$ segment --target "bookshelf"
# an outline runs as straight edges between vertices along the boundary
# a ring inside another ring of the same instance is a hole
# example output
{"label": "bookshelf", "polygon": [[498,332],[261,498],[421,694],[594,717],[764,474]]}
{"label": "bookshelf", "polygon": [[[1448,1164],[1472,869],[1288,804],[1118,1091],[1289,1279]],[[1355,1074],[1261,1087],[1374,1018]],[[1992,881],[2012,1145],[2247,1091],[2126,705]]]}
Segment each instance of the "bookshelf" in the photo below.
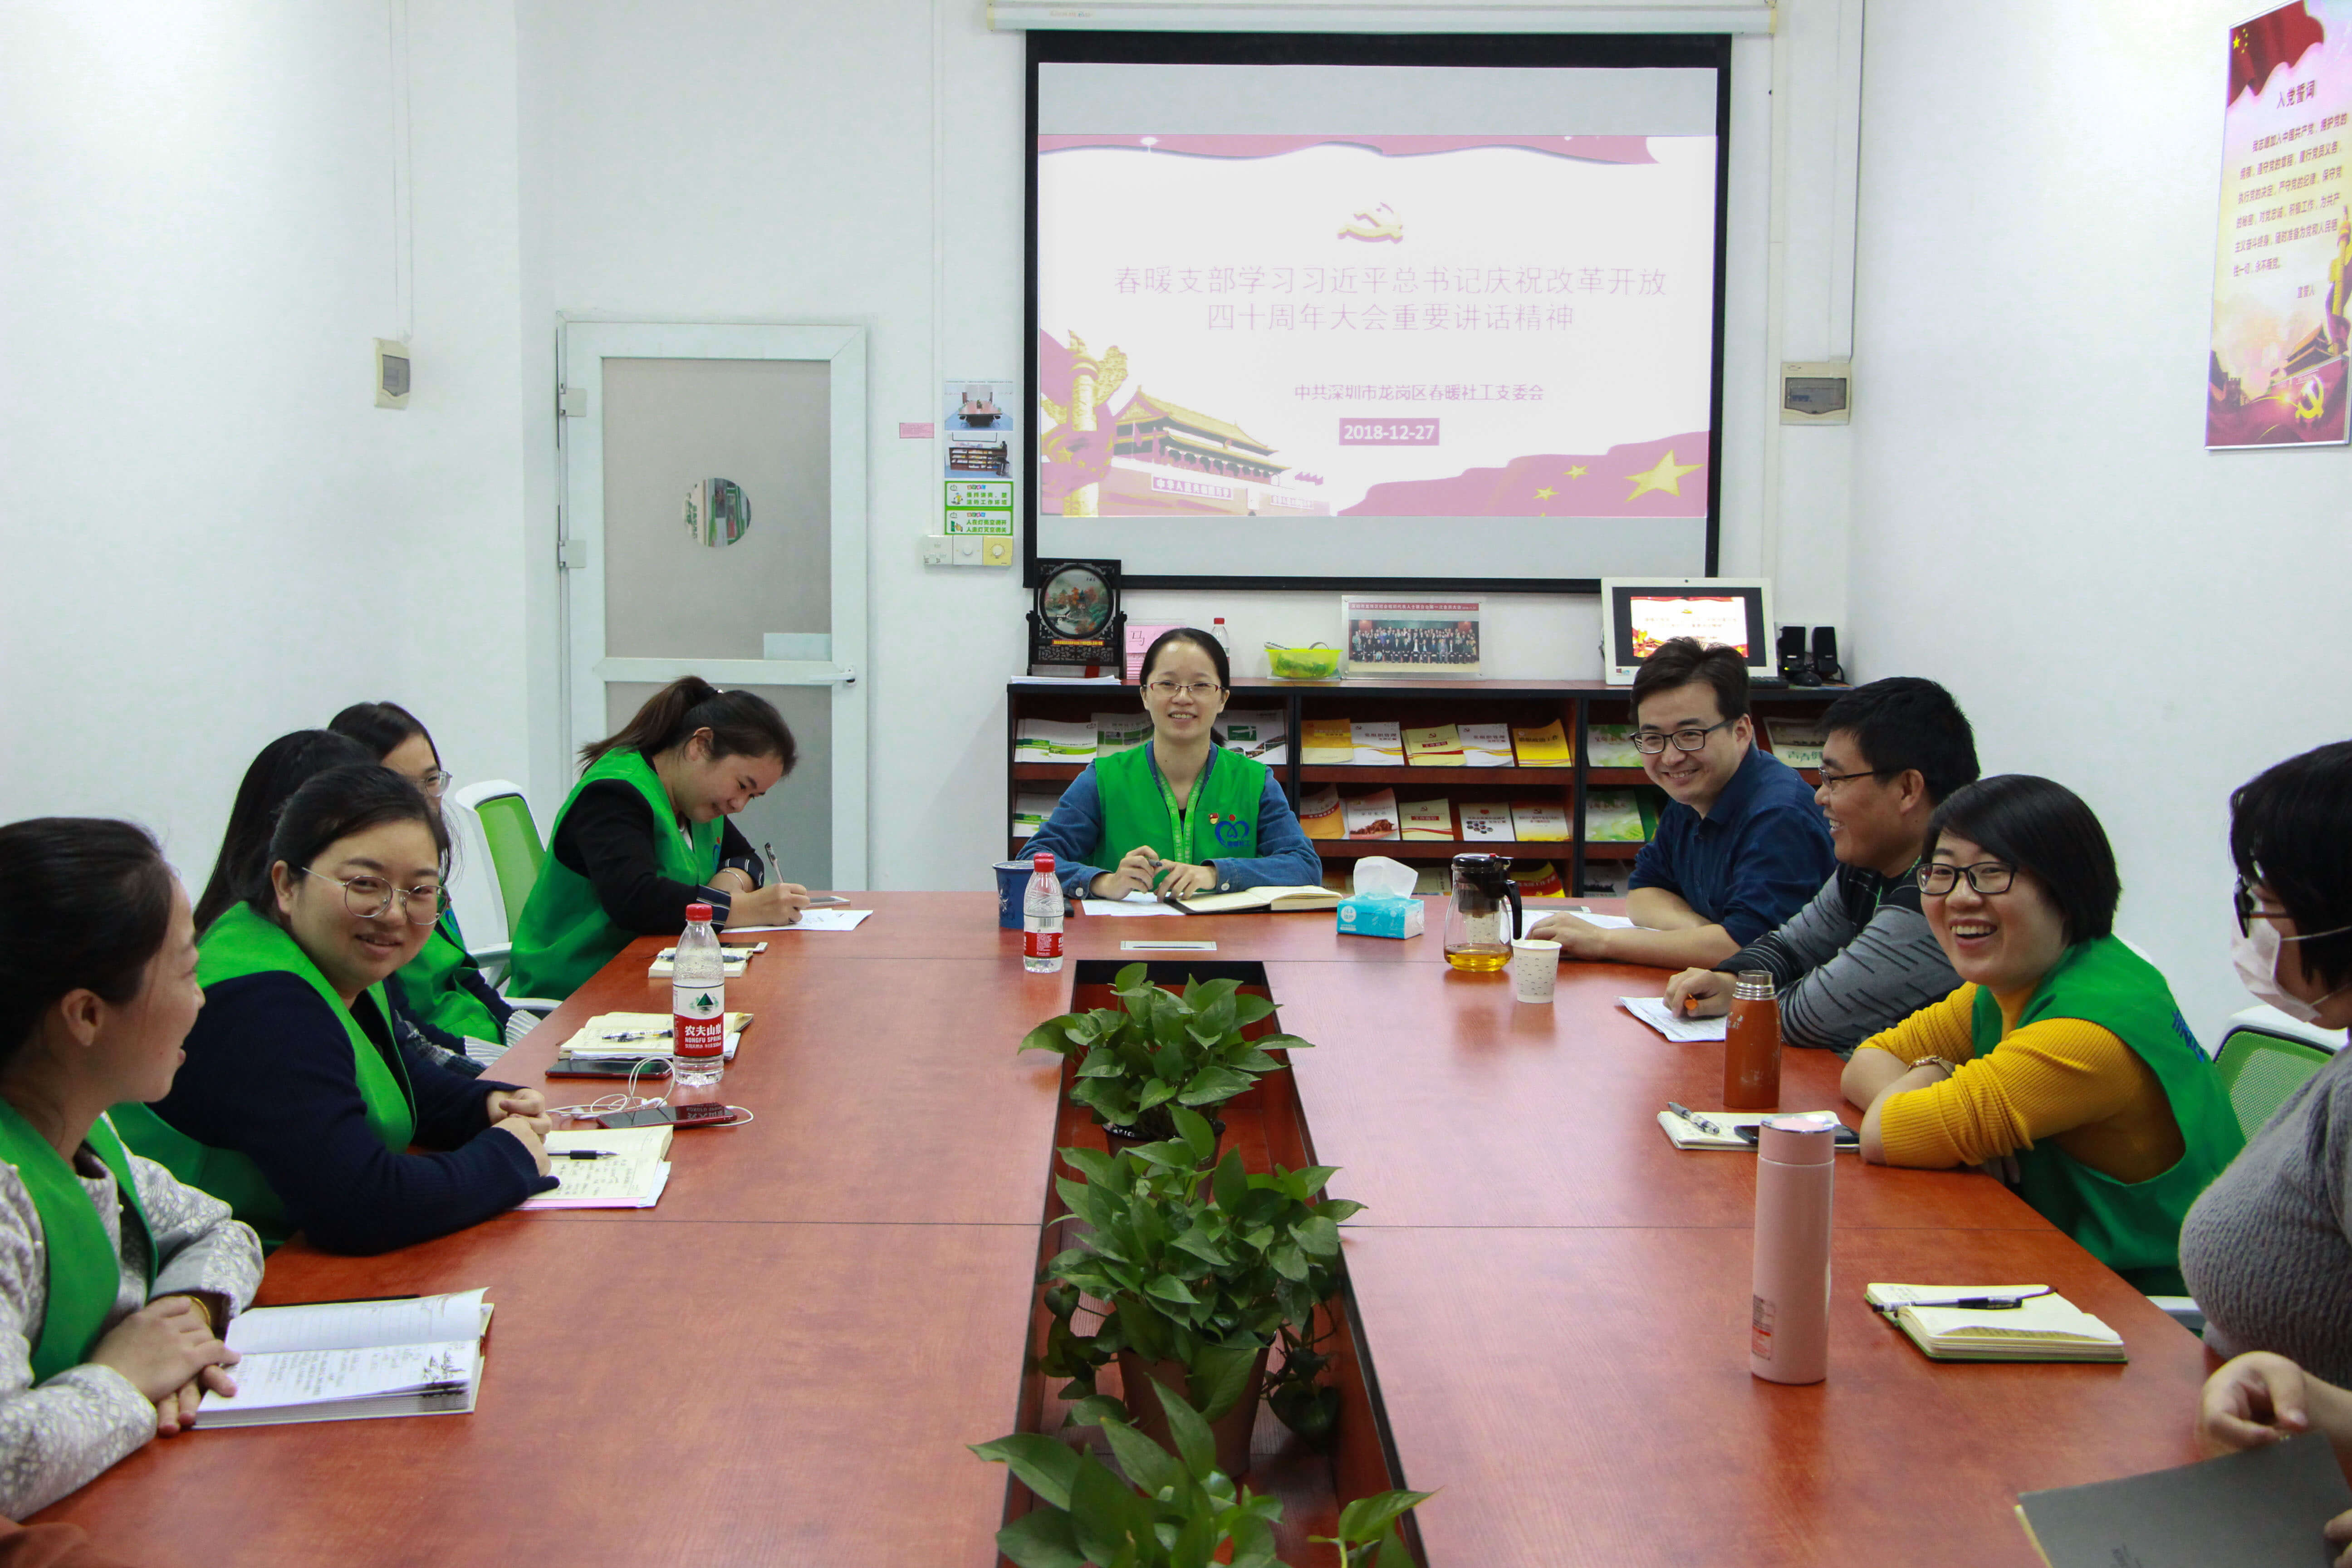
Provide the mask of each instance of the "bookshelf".
{"label": "bookshelf", "polygon": [[[1396,789],[1399,801],[1444,797],[1458,814],[1464,802],[1541,801],[1563,806],[1570,825],[1568,840],[1318,839],[1314,844],[1329,874],[1367,855],[1385,855],[1414,867],[1442,865],[1462,852],[1494,852],[1522,862],[1550,861],[1571,894],[1587,889],[1587,869],[1623,871],[1642,847],[1634,842],[1586,841],[1585,806],[1593,789],[1651,789],[1643,769],[1588,766],[1587,726],[1631,723],[1629,689],[1594,681],[1352,679],[1309,683],[1236,678],[1227,711],[1279,711],[1285,716],[1288,759],[1274,769],[1295,809],[1305,788],[1336,784],[1343,793],[1383,787]],[[1497,721],[1526,727],[1559,721],[1570,739],[1575,758],[1568,768],[1301,764],[1298,740],[1305,721],[1314,719],[1395,721],[1403,726]],[[1003,818],[1010,830],[1016,800],[1023,793],[1056,795],[1087,763],[1013,761],[1014,742],[1023,720],[1087,721],[1097,712],[1140,712],[1141,696],[1133,687],[1041,685],[1016,680],[1008,685],[1007,781]],[[1759,745],[1772,749],[1764,719],[1811,720],[1848,687],[1757,690],[1751,698]],[[1020,856],[1024,839],[1008,835],[1008,858]]]}

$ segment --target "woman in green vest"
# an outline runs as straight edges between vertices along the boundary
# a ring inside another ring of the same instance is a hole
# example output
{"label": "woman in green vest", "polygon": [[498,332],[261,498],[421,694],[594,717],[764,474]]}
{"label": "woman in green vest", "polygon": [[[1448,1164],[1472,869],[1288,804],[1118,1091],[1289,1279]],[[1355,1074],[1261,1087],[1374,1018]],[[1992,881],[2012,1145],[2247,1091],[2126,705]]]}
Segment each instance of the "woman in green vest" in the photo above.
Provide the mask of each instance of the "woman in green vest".
{"label": "woman in green vest", "polygon": [[1148,649],[1139,671],[1144,703],[1154,728],[1150,743],[1090,763],[1066,789],[1054,813],[1030,841],[1025,854],[1051,853],[1066,895],[1118,900],[1138,890],[1175,896],[1268,886],[1314,886],[1321,881],[1321,864],[1278,783],[1266,764],[1216,745],[1212,727],[1231,696],[1226,652],[1213,635],[1192,627],[1164,632]]}
{"label": "woman in green vest", "polygon": [[332,768],[303,784],[283,805],[270,845],[268,882],[205,931],[198,970],[206,1005],[186,1041],[187,1059],[169,1094],[152,1106],[120,1106],[115,1121],[134,1148],[228,1204],[273,1247],[299,1230],[323,1250],[362,1254],[386,1251],[477,1224],[554,1184],[540,1139],[549,1126],[539,1091],[465,1077],[439,1066],[397,1035],[382,982],[414,958],[440,912],[448,842],[439,812],[407,780],[373,763]]}
{"label": "woman in green vest", "polygon": [[797,756],[794,740],[778,710],[753,692],[720,691],[698,678],[686,676],[654,694],[619,733],[582,747],[583,774],[555,818],[541,875],[512,933],[511,984],[518,994],[559,999],[568,996],[639,935],[678,935],[689,903],[709,903],[719,925],[791,925],[809,900],[806,888],[787,881],[763,887],[761,860],[729,819],[789,774]]}
{"label": "woman in green vest", "polygon": [[[464,1058],[464,1040],[485,1042],[502,1051],[513,1010],[490,984],[467,951],[454,909],[444,910],[417,956],[387,982],[386,989],[395,1006],[425,1029],[434,1044]],[[384,701],[354,703],[336,714],[328,728],[367,747],[383,765],[411,780],[437,807],[451,780],[424,724],[399,704]]]}
{"label": "woman in green vest", "polygon": [[238,1359],[221,1340],[232,1314],[248,1305],[263,1271],[259,1245],[223,1204],[125,1151],[106,1111],[111,1103],[158,1099],[171,1088],[185,1034],[203,1004],[190,901],[145,831],[122,822],[49,817],[0,826],[0,1513],[18,1520],[74,1490],[152,1438],[186,1428],[205,1391],[235,1392],[226,1369]]}
{"label": "woman in green vest", "polygon": [[1923,1168],[1981,1167],[2002,1176],[2027,1203],[2134,1285],[2152,1294],[2179,1293],[2179,1236],[2188,1208],[2243,1146],[2234,1114],[2159,972],[2112,932],[2120,888],[2112,850],[2097,819],[2074,793],[2045,778],[2011,774],[1980,780],[1948,795],[1928,822],[1929,856],[1916,873],[1927,921],[1963,983],[1954,993],[1860,1046],[1843,1075],[1846,1098],[1866,1110],[1861,1131],[1865,1160]]}

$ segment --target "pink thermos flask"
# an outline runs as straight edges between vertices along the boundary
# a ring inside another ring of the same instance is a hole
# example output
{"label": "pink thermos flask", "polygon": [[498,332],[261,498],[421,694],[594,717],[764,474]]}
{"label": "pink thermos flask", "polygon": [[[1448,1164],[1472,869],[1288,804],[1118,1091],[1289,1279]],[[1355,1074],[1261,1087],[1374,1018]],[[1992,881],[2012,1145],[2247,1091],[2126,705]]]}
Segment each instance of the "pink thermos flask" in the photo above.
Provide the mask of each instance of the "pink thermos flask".
{"label": "pink thermos flask", "polygon": [[1799,1385],[1821,1381],[1826,1376],[1832,1192],[1837,1116],[1832,1111],[1766,1117],[1759,1132],[1752,1283],[1751,1372],[1759,1378]]}

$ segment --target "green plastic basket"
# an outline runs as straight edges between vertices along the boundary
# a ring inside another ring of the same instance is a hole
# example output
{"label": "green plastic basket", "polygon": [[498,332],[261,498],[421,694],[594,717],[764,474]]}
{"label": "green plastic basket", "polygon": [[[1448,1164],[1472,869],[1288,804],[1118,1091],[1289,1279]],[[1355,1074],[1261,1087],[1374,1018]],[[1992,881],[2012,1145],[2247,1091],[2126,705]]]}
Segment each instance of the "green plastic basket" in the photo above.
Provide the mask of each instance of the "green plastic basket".
{"label": "green plastic basket", "polygon": [[1270,643],[1265,645],[1270,673],[1275,679],[1302,680],[1320,680],[1332,679],[1337,671],[1339,649],[1318,646],[1300,648],[1278,647]]}

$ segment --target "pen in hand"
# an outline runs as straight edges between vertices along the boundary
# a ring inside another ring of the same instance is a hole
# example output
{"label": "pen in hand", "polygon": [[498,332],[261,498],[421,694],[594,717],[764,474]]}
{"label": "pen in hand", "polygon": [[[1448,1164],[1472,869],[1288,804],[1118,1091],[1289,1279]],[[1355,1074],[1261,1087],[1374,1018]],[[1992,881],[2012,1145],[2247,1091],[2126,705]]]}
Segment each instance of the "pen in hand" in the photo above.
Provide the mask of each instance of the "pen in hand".
{"label": "pen in hand", "polygon": [[780,863],[772,844],[764,841],[761,847],[763,856],[768,868],[772,883],[781,883],[783,879],[782,876]]}

